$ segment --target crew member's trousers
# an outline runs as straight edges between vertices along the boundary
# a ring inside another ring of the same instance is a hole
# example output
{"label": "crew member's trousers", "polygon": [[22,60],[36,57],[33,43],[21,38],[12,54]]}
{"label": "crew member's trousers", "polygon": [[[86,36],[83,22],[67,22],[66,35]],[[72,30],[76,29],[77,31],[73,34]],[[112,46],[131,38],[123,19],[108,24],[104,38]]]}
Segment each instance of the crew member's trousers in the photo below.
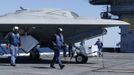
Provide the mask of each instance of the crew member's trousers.
{"label": "crew member's trousers", "polygon": [[59,65],[60,67],[62,64],[62,63],[60,59],[60,52],[61,48],[59,47],[55,47],[54,50],[54,55],[53,59],[51,63],[52,67],[53,66],[55,65],[53,64],[57,62]]}
{"label": "crew member's trousers", "polygon": [[11,45],[10,50],[11,54],[10,63],[13,65],[17,64],[16,63],[16,59],[17,53],[19,48],[17,46]]}

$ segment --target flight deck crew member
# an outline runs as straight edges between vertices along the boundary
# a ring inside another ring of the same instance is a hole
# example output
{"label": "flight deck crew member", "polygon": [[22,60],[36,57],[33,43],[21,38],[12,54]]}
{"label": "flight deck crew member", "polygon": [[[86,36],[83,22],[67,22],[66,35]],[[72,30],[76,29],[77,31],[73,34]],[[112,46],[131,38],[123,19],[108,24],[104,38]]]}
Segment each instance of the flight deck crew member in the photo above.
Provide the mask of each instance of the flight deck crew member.
{"label": "flight deck crew member", "polygon": [[98,51],[100,57],[101,55],[102,57],[102,53],[103,43],[99,40],[101,39],[98,39],[95,44],[96,45],[98,46],[99,52]]}
{"label": "flight deck crew member", "polygon": [[52,61],[51,62],[50,66],[51,68],[55,68],[54,64],[57,62],[59,65],[60,69],[62,69],[66,66],[64,65],[63,65],[60,59],[60,50],[62,50],[62,47],[64,42],[64,38],[62,34],[63,29],[62,28],[58,28],[57,31],[56,35],[55,33],[52,40],[53,46],[54,56]]}
{"label": "flight deck crew member", "polygon": [[14,30],[8,33],[8,39],[7,44],[10,48],[11,57],[10,58],[10,65],[12,66],[16,66],[16,59],[17,53],[19,49],[19,48],[21,45],[20,36],[19,31],[18,33],[19,28],[20,27],[16,26],[12,29]]}

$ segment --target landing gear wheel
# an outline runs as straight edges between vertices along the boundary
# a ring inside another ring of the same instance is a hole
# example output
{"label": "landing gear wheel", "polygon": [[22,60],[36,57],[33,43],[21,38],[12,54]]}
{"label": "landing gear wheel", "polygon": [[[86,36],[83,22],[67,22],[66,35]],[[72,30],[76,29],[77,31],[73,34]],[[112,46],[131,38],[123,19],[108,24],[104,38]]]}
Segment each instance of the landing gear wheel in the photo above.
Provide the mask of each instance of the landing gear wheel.
{"label": "landing gear wheel", "polygon": [[88,57],[82,54],[78,54],[75,58],[76,62],[79,63],[87,63],[88,59]]}
{"label": "landing gear wheel", "polygon": [[30,51],[30,59],[33,60],[39,60],[40,59],[40,55],[38,50],[36,49],[34,49]]}

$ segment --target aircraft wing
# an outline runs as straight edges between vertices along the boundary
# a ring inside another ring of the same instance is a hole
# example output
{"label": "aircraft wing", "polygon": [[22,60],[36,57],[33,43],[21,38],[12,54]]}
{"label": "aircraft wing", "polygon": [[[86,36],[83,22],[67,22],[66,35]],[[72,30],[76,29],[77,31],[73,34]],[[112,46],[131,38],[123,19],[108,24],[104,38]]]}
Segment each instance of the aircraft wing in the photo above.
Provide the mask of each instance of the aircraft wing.
{"label": "aircraft wing", "polygon": [[5,14],[0,16],[0,24],[13,24],[11,25],[16,24],[43,24],[41,25],[48,24],[56,24],[54,25],[61,24],[59,25],[65,24],[66,26],[66,24],[70,25],[74,24],[73,25],[77,24],[78,25],[128,25],[128,23],[121,21],[114,20],[98,19],[94,19],[86,17],[82,17],[77,14],[74,12],[62,9],[34,9],[30,10],[31,9],[27,10],[17,10],[16,12],[10,13]]}
{"label": "aircraft wing", "polygon": [[78,19],[80,18],[76,19],[23,19],[19,18],[21,19],[15,18],[3,18],[5,19],[1,18],[0,19],[0,24],[10,24],[11,25],[16,24],[20,25],[18,24],[25,24],[29,25],[30,24],[34,24],[35,25],[36,24],[45,25],[43,24],[47,25],[45,24],[54,25],[105,25],[110,26],[110,25],[114,26],[115,24],[115,26],[122,25],[129,25],[129,23],[123,21],[115,20],[100,19]]}
{"label": "aircraft wing", "polygon": [[103,34],[104,32],[104,28],[107,27],[123,25],[131,25],[128,23],[123,21],[115,20],[97,19],[93,19],[82,17],[80,17],[73,12],[69,12],[64,10],[58,9],[40,9],[36,10],[23,10],[17,11],[13,13],[10,13],[0,16],[0,32],[7,32],[12,30],[13,26],[17,25],[18,26],[24,30],[24,32],[26,32],[31,35],[39,41],[43,46],[47,46],[46,43],[50,40],[50,36],[55,33],[55,30],[60,27],[63,28],[64,32],[63,32],[65,39],[67,43],[73,43],[78,42],[86,38],[87,39],[89,39]]}

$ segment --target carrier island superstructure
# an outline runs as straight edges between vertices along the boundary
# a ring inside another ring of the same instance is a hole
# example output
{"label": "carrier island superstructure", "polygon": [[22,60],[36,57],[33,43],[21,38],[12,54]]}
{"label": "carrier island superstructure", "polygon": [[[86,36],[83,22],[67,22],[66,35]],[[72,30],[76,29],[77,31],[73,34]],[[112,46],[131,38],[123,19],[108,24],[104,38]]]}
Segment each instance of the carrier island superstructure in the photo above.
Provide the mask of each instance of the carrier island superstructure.
{"label": "carrier island superstructure", "polygon": [[128,26],[120,26],[121,31],[120,36],[121,34],[120,50],[122,52],[134,52],[134,0],[89,0],[89,3],[93,5],[103,5],[107,6],[107,10],[106,12],[102,12],[101,14],[101,18],[110,19],[112,19],[110,15],[109,14],[115,15],[118,16],[118,19],[128,22],[132,25]]}

